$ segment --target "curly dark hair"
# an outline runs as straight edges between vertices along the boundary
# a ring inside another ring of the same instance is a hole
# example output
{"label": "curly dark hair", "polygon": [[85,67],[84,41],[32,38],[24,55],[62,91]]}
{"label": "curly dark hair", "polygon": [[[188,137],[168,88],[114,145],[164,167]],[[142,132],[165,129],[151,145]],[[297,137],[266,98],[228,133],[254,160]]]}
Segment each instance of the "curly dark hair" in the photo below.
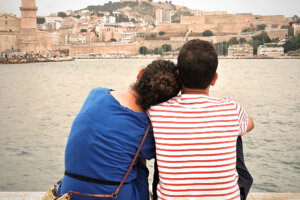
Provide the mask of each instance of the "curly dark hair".
{"label": "curly dark hair", "polygon": [[161,103],[170,99],[178,94],[181,88],[179,79],[177,71],[177,68],[174,63],[170,61],[158,60],[154,61],[145,68],[141,76],[137,82],[131,88],[136,91],[139,96],[136,103],[141,106],[144,111],[148,110],[152,106]]}
{"label": "curly dark hair", "polygon": [[216,51],[210,42],[205,41],[197,39],[190,41],[183,46],[179,54],[178,59],[178,64],[179,76],[180,80],[185,87],[196,89],[205,89],[209,86],[213,79],[217,69],[218,63],[218,57]]}

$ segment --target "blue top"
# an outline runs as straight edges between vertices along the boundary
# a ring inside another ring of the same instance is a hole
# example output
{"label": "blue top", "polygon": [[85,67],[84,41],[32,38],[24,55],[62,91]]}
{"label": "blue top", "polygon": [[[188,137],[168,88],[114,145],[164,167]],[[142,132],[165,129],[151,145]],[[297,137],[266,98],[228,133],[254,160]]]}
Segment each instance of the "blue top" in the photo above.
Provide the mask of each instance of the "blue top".
{"label": "blue top", "polygon": [[[65,168],[68,172],[100,180],[109,181],[120,182],[125,174],[138,148],[143,136],[149,122],[147,114],[135,112],[121,105],[110,93],[110,89],[100,88],[96,88],[91,91],[79,113],[75,119],[72,125],[65,152]],[[148,172],[146,168],[136,162],[125,182],[130,183],[124,185],[120,191],[117,199],[128,199],[133,200],[148,199],[148,176]],[[65,193],[69,191],[73,191],[92,194],[112,194],[118,186],[103,185],[77,180],[64,175],[63,181],[58,191],[58,194]],[[140,152],[139,157],[150,159],[155,157],[155,148],[152,128]],[[85,199],[90,200],[94,198],[79,196],[71,199]]]}

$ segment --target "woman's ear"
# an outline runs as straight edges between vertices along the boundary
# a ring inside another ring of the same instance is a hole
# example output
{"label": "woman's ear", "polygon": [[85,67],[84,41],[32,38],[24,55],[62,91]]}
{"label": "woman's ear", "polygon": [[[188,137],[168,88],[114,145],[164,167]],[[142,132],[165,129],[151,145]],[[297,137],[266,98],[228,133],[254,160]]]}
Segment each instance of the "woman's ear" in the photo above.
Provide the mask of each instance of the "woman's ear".
{"label": "woman's ear", "polygon": [[216,72],[213,79],[211,83],[212,86],[214,86],[218,78],[218,73]]}
{"label": "woman's ear", "polygon": [[137,76],[137,80],[139,80],[144,71],[144,68],[140,69],[140,70]]}

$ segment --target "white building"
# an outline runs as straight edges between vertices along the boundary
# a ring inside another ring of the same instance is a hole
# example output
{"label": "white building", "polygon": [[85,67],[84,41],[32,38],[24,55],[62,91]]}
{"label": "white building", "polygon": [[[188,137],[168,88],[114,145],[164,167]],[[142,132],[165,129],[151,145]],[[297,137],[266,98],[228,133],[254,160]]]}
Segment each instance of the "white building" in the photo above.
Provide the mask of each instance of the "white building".
{"label": "white building", "polygon": [[280,46],[270,45],[260,45],[257,50],[257,55],[260,56],[266,56],[270,57],[277,58],[281,56],[284,56],[284,48]]}
{"label": "white building", "polygon": [[157,26],[161,23],[171,23],[171,11],[169,10],[157,9],[156,12],[156,26]]}
{"label": "white building", "polygon": [[119,40],[123,43],[130,43],[131,42],[131,38],[133,38],[129,35],[123,35],[122,37],[121,35],[121,40]]}
{"label": "white building", "polygon": [[233,45],[229,46],[228,51],[228,56],[231,57],[253,57],[253,47],[251,45],[247,44],[244,44],[240,45]]}
{"label": "white building", "polygon": [[116,22],[116,17],[112,16],[109,16],[109,20],[108,20],[110,24],[115,24]]}

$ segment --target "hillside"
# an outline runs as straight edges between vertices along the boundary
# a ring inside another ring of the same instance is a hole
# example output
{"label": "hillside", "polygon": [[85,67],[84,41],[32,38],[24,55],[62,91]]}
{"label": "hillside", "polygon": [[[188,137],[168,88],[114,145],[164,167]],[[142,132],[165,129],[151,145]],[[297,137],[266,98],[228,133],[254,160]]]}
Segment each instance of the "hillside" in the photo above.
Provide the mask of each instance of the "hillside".
{"label": "hillside", "polygon": [[139,21],[143,21],[147,22],[151,24],[155,24],[155,21],[156,9],[160,9],[159,8],[172,11],[172,22],[179,22],[180,18],[180,15],[190,15],[190,11],[188,8],[181,6],[177,6],[168,1],[164,2],[157,2],[159,3],[153,2],[140,2],[142,3],[134,2],[110,2],[103,5],[89,6],[86,8],[81,10],[88,10],[98,15],[104,12],[108,12],[112,14],[114,12],[120,12],[123,16],[121,17],[127,18],[130,20]]}

